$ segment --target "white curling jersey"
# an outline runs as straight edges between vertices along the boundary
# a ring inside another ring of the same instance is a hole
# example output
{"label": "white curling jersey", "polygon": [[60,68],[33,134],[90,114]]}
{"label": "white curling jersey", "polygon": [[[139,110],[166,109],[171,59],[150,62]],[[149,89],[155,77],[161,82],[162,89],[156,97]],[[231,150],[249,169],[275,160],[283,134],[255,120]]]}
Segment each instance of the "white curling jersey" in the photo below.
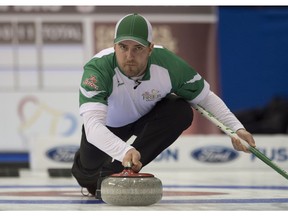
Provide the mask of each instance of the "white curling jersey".
{"label": "white curling jersey", "polygon": [[137,82],[124,74],[117,65],[114,48],[109,48],[102,51],[97,54],[85,65],[80,87],[80,115],[87,111],[95,109],[99,103],[107,105],[107,110],[106,125],[113,127],[120,127],[133,122],[149,112],[155,105],[159,101],[168,94],[173,93],[185,99],[191,103],[196,103],[205,97],[209,91],[209,85],[187,62],[168,50],[160,46],[155,46],[150,56],[146,71],[142,79]]}

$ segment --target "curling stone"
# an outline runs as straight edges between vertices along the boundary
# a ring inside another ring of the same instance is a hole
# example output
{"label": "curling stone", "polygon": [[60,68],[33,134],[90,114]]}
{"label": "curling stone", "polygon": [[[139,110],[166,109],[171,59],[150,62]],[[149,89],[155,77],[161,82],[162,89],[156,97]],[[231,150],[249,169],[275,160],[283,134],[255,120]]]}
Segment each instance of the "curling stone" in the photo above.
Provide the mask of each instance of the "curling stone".
{"label": "curling stone", "polygon": [[162,186],[161,180],[148,173],[135,173],[131,168],[131,166],[127,166],[121,173],[114,174],[104,179],[101,184],[101,193],[102,199],[105,203],[113,205],[122,206],[146,206],[154,204],[161,200],[163,191]]}

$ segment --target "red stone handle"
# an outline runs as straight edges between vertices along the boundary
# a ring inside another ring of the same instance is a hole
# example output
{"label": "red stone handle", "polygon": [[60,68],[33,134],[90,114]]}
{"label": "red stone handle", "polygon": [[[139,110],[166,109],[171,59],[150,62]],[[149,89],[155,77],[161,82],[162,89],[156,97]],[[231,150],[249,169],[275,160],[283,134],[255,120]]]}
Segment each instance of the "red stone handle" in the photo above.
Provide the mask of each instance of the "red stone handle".
{"label": "red stone handle", "polygon": [[113,174],[112,173],[111,177],[154,177],[154,175],[153,174],[145,173],[137,173],[133,171],[131,167],[125,167],[123,171],[119,173]]}

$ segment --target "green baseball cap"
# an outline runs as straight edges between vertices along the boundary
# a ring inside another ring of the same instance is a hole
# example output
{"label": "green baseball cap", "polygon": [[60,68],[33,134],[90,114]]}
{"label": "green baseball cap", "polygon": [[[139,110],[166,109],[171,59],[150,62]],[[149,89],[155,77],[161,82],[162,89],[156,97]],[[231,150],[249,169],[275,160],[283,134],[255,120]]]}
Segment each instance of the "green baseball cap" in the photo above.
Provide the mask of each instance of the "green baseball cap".
{"label": "green baseball cap", "polygon": [[149,46],[152,41],[152,27],[149,21],[144,17],[138,14],[134,13],[135,14],[129,14],[125,16],[117,22],[115,29],[114,44],[118,43],[125,40],[132,40],[139,43],[144,46]]}

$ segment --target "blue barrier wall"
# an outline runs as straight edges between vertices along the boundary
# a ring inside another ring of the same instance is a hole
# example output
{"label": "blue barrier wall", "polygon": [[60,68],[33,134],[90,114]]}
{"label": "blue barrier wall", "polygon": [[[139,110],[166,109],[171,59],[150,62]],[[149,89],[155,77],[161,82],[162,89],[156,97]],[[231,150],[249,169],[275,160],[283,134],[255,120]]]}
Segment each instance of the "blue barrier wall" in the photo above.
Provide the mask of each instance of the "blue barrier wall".
{"label": "blue barrier wall", "polygon": [[219,8],[219,27],[218,31],[219,43],[219,59],[221,83],[221,96],[233,112],[234,111],[265,106],[274,96],[283,96],[287,97],[288,91],[288,7],[263,7],[265,6],[244,7],[240,6],[228,7],[223,6]]}

